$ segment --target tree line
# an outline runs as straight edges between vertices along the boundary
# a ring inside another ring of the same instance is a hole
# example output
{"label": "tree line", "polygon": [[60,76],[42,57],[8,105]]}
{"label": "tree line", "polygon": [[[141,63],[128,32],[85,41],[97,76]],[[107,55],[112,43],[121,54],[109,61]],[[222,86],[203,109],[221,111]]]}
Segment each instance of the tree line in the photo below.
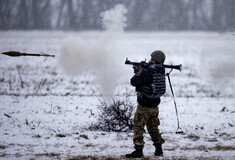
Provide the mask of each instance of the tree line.
{"label": "tree line", "polygon": [[127,15],[127,26],[126,30],[205,30],[220,31],[233,30],[235,27],[235,0],[0,0],[0,30],[29,30],[33,29],[40,30],[101,30],[102,28],[100,18],[100,12],[113,8],[117,4],[124,4],[128,10]]}

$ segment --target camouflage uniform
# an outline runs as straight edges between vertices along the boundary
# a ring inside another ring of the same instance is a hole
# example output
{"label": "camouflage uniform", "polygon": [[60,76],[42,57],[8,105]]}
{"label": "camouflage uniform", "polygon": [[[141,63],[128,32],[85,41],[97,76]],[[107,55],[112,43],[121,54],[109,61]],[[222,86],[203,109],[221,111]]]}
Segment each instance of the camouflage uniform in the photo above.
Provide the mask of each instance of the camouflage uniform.
{"label": "camouflage uniform", "polygon": [[152,108],[143,107],[140,105],[138,105],[137,110],[135,114],[134,121],[134,139],[133,139],[135,146],[139,146],[143,147],[144,145],[143,137],[144,129],[145,124],[147,127],[148,132],[150,135],[152,139],[153,143],[153,145],[163,144],[165,142],[160,133],[159,132],[158,126],[160,125],[160,122],[158,118],[159,110],[158,112],[158,107],[150,107]]}

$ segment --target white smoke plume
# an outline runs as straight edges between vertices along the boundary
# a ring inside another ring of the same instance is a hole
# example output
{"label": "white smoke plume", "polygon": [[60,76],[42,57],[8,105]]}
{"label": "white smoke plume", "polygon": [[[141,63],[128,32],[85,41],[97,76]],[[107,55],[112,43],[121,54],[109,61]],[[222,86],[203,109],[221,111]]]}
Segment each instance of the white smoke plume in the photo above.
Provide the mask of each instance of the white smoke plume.
{"label": "white smoke plume", "polygon": [[123,31],[127,24],[126,23],[126,19],[127,21],[125,14],[126,16],[127,10],[124,5],[120,4],[117,4],[114,9],[107,11],[103,12],[102,11],[100,15],[102,18],[102,24],[104,28],[105,29],[109,31]]}
{"label": "white smoke plume", "polygon": [[113,9],[103,12],[100,14],[103,27],[106,29],[104,33],[98,37],[95,41],[88,40],[82,37],[71,37],[66,39],[61,49],[61,54],[59,62],[62,67],[67,74],[73,76],[77,76],[81,75],[88,70],[92,70],[95,74],[96,81],[101,90],[103,95],[112,95],[115,88],[117,81],[120,76],[118,73],[120,73],[120,65],[123,64],[123,59],[118,58],[117,54],[119,54],[117,49],[120,48],[119,43],[116,43],[117,38],[121,35],[124,30],[126,26],[126,16],[127,10],[125,6],[121,4],[117,4]]}

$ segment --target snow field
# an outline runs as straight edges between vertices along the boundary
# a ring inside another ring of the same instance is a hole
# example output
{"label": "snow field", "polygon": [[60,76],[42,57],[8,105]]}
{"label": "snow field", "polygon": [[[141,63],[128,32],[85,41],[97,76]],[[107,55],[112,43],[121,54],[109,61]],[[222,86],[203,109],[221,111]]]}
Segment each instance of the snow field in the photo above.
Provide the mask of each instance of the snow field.
{"label": "snow field", "polygon": [[[120,158],[120,156],[132,151],[133,147],[132,141],[133,133],[118,133],[112,132],[90,131],[85,130],[84,126],[91,123],[95,123],[98,115],[97,109],[98,97],[77,97],[73,96],[63,97],[57,97],[53,96],[45,97],[21,97],[1,96],[1,106],[7,106],[1,109],[1,140],[0,142],[1,148],[0,152],[1,158],[20,159],[31,158],[42,159],[46,158],[53,159],[67,159],[79,156],[109,157]],[[163,102],[160,106],[160,119],[161,123],[160,128],[162,135],[166,142],[163,146],[164,152],[164,158],[182,158],[191,159],[203,157],[208,158],[216,157],[223,159],[230,159],[235,157],[234,150],[234,144],[235,140],[234,133],[234,100],[227,98],[222,99],[208,98],[178,98],[177,100],[180,122],[180,126],[183,130],[185,134],[174,134],[177,127],[176,118],[173,101],[168,98],[163,98]],[[145,156],[153,158],[154,149],[149,135],[146,132],[144,136],[146,144],[144,150]],[[135,96],[132,100],[135,101]]]}

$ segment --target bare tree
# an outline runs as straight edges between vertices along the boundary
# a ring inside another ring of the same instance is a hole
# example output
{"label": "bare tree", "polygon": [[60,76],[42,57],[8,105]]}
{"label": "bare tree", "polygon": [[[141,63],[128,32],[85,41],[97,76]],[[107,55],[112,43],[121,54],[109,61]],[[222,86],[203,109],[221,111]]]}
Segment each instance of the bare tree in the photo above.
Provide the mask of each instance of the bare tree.
{"label": "bare tree", "polygon": [[128,18],[127,27],[130,30],[210,30],[226,30],[228,29],[233,30],[235,27],[234,14],[235,16],[235,1],[233,0],[174,0],[139,0],[135,1],[117,0],[58,0],[54,1],[48,0],[0,0],[0,29],[6,30],[7,29],[63,29],[68,30],[101,29],[100,16],[100,12],[101,12],[114,7],[117,3],[123,3],[128,8],[127,17]]}

